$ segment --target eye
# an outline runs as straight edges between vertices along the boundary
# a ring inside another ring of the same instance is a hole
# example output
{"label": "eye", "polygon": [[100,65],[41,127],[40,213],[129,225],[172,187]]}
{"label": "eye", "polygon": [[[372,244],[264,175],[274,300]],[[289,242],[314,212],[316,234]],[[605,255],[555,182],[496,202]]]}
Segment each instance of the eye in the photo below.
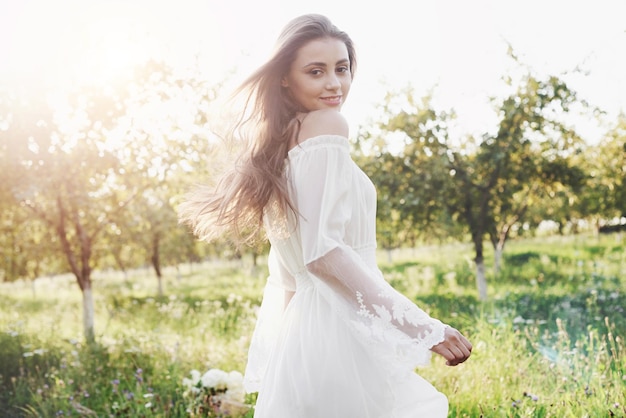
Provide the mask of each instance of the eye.
{"label": "eye", "polygon": [[341,66],[337,68],[336,71],[340,73],[348,73],[350,72],[350,68],[347,66]]}
{"label": "eye", "polygon": [[313,69],[309,71],[309,74],[316,76],[317,76],[322,74],[322,70],[320,69]]}

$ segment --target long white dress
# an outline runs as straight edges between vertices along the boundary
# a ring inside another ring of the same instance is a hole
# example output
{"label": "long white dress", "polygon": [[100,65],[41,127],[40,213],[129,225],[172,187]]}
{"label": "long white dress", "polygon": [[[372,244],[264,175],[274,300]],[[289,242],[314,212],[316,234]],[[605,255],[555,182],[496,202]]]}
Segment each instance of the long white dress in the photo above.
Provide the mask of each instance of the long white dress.
{"label": "long white dress", "polygon": [[[447,398],[414,372],[416,366],[429,363],[430,348],[443,340],[445,325],[430,317],[386,282],[377,266],[375,258],[375,227],[376,193],[373,184],[351,159],[349,143],[343,136],[324,135],[308,139],[289,151],[286,170],[291,196],[300,217],[285,216],[271,204],[266,209],[266,228],[271,244],[269,263],[270,274],[249,351],[244,383],[247,392],[259,392],[254,418],[371,418],[446,417],[448,409]],[[289,303],[285,302],[285,292],[296,292]]]}

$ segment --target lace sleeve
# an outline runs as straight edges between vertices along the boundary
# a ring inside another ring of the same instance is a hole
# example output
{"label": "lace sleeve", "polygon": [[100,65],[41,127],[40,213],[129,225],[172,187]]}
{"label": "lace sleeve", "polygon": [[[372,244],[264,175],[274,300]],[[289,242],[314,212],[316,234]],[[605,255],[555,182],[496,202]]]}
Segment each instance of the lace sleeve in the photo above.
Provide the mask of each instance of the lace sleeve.
{"label": "lace sleeve", "polygon": [[359,319],[357,325],[362,333],[373,339],[393,344],[395,350],[410,350],[416,364],[426,364],[430,358],[430,348],[443,341],[445,325],[430,316],[387,283],[378,269],[367,265],[358,253],[345,242],[345,231],[352,215],[352,205],[357,203],[354,192],[353,176],[359,174],[346,148],[339,147],[318,147],[307,152],[306,158],[301,158],[293,169],[293,183],[296,199],[296,205],[300,215],[299,224],[304,263],[309,271],[356,310]]}

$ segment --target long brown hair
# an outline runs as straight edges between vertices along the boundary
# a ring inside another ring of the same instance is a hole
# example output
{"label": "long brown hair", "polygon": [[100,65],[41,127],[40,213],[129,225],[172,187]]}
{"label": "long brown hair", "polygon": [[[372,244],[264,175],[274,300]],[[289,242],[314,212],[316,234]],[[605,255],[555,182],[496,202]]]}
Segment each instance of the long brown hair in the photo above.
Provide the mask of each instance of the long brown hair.
{"label": "long brown hair", "polygon": [[313,14],[296,17],[286,25],[278,38],[274,52],[268,61],[247,78],[236,91],[234,95],[246,94],[245,104],[239,120],[230,135],[243,131],[244,126],[250,126],[254,128],[246,150],[241,155],[234,167],[223,175],[216,187],[202,187],[187,196],[187,200],[179,206],[180,222],[189,224],[200,239],[209,240],[219,237],[227,230],[236,244],[253,241],[263,224],[264,207],[271,201],[275,201],[283,213],[289,210],[296,212],[289,198],[284,172],[290,138],[297,134],[298,124],[296,114],[304,109],[291,97],[289,90],[281,86],[281,81],[288,72],[300,48],[312,40],[323,38],[335,38],[345,43],[349,55],[351,76],[353,77],[356,69],[356,57],[353,42],[347,34],[341,31],[325,16]]}

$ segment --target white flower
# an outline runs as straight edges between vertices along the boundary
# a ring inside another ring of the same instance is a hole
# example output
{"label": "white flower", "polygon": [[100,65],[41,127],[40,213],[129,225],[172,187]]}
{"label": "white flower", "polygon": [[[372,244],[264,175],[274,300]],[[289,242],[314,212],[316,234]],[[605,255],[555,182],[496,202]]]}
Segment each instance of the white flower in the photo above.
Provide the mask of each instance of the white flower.
{"label": "white flower", "polygon": [[183,378],[182,381],[183,386],[186,387],[187,391],[196,394],[200,392],[200,389],[197,387],[199,382],[200,382],[201,376],[200,372],[197,370],[193,370],[190,372],[191,378]]}
{"label": "white flower", "polygon": [[225,394],[228,399],[232,401],[243,403],[245,400],[245,391],[242,385],[241,387],[229,388]]}
{"label": "white flower", "polygon": [[243,386],[243,376],[240,372],[236,371],[231,371],[227,376],[227,389],[226,396],[231,400],[239,402],[243,402],[245,397],[245,392]]}
{"label": "white flower", "polygon": [[206,388],[212,388],[216,390],[222,390],[227,389],[227,384],[228,374],[220,369],[210,369],[201,377],[202,385]]}
{"label": "white flower", "polygon": [[191,375],[191,379],[194,383],[194,384],[198,382],[199,381],[201,377],[201,373],[197,370],[193,369],[195,370],[191,370],[190,375]]}
{"label": "white flower", "polygon": [[242,387],[243,383],[243,375],[238,371],[232,371],[226,376],[227,387],[230,389],[234,387]]}

